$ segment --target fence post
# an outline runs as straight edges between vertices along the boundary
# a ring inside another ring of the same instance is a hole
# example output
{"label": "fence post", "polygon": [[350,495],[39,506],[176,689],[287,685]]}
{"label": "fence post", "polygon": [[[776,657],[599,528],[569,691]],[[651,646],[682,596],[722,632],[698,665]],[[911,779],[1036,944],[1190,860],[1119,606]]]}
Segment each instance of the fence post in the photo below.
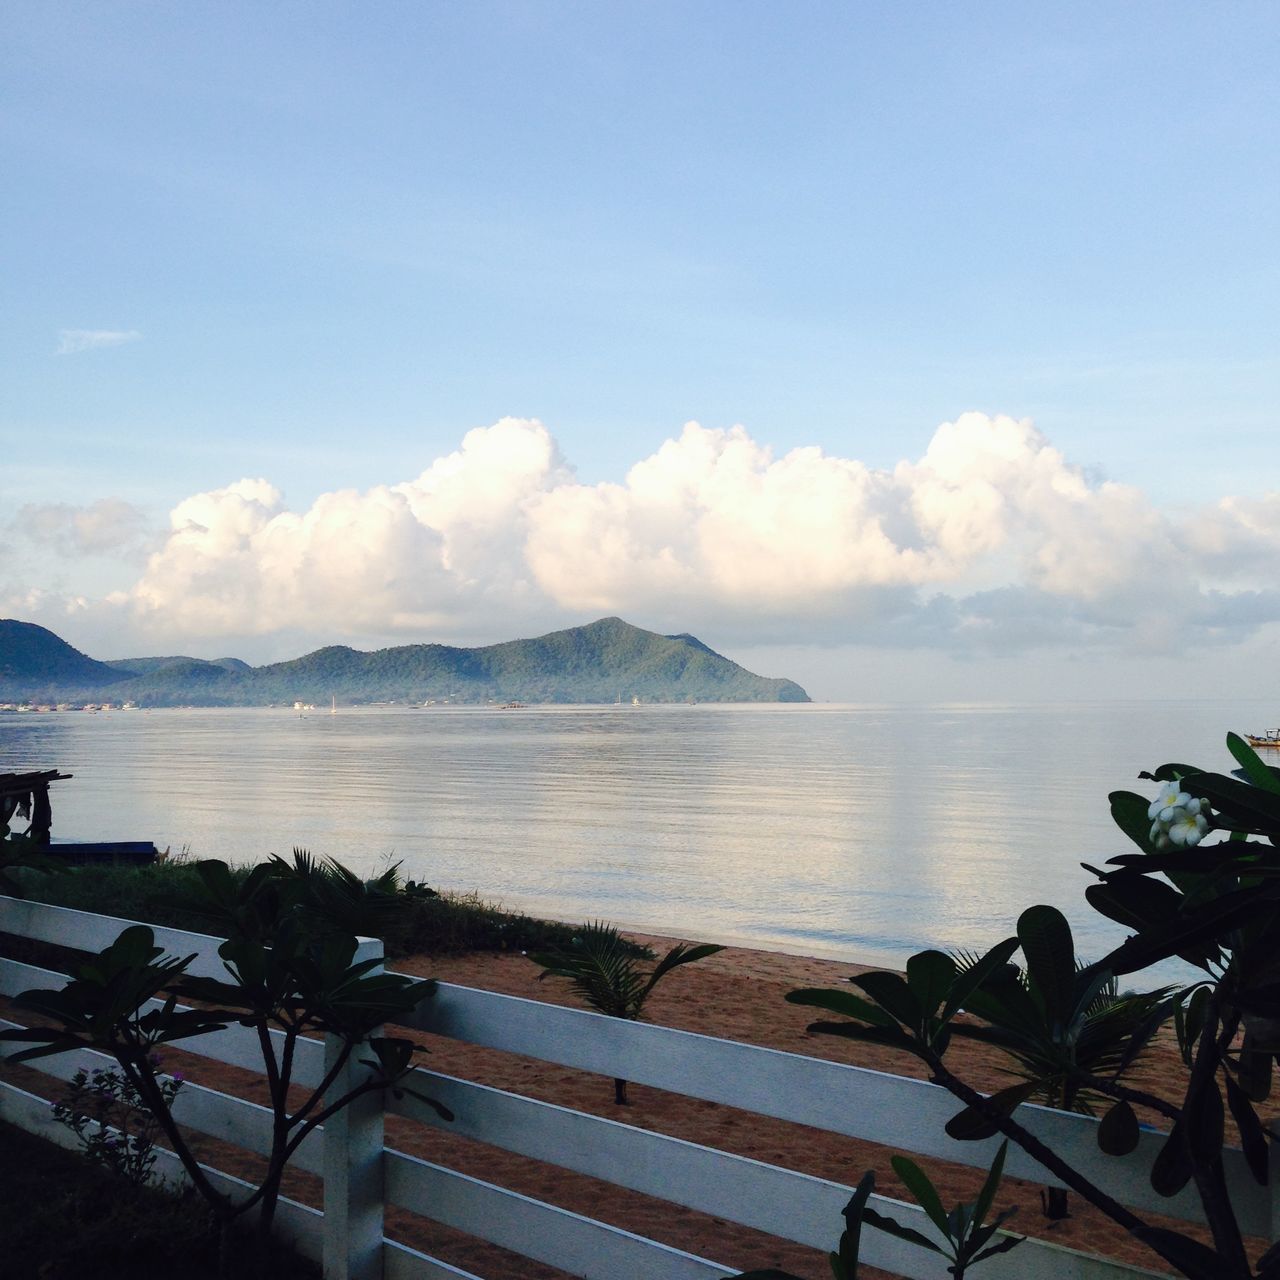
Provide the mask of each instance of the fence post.
{"label": "fence post", "polygon": [[[383,1172],[384,1128],[383,1095],[378,1091],[363,1096],[327,1120],[323,1126],[324,1222],[323,1272],[325,1280],[383,1280],[384,1197]],[[338,1097],[359,1084],[370,1072],[356,1060],[363,1055],[357,1049],[335,1081],[328,1097]],[[382,943],[377,939],[361,939],[355,959],[382,958]],[[326,1072],[334,1065],[343,1042],[336,1036],[327,1035],[325,1043]]]}
{"label": "fence post", "polygon": [[1270,1206],[1270,1243],[1280,1242],[1280,1120],[1274,1120],[1268,1126],[1268,1135],[1269,1172],[1267,1192]]}

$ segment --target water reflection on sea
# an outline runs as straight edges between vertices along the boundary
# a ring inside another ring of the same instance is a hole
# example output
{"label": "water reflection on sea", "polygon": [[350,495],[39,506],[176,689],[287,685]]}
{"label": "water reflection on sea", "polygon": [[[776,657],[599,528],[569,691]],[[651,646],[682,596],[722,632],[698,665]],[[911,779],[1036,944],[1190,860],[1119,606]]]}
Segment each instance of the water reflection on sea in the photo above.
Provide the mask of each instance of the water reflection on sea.
{"label": "water reflection on sea", "polygon": [[396,859],[410,876],[565,919],[604,918],[656,930],[895,963],[928,945],[981,947],[1006,935],[1021,908],[1039,900],[1056,904],[1074,921],[1083,951],[1098,954],[1122,935],[1084,906],[1081,860],[1100,861],[1126,848],[1108,817],[1107,792],[1142,787],[1136,773],[1171,758],[1225,766],[1224,733],[1254,726],[1250,704],[1115,705],[570,707],[293,710],[178,710],[0,716],[0,770],[58,768],[76,777],[53,788],[55,836],[152,840],[197,856],[249,861],[300,845],[369,873]]}

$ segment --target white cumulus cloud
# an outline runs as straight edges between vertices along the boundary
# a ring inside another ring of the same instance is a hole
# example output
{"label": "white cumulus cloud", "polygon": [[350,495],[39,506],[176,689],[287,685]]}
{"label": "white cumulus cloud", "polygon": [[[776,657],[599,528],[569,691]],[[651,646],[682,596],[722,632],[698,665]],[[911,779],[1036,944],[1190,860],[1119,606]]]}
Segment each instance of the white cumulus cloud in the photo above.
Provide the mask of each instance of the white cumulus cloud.
{"label": "white cumulus cloud", "polygon": [[706,629],[739,643],[812,641],[1010,651],[1058,643],[1148,652],[1241,638],[1280,616],[1280,497],[1229,498],[1184,516],[1162,512],[1137,488],[1091,478],[1026,421],[969,412],[939,427],[922,455],[883,470],[809,446],[778,455],[739,426],[718,430],[690,423],[616,482],[580,483],[542,422],[512,417],[467,433],[456,451],[432,461],[417,478],[361,491],[336,489],[299,511],[266,479],[247,479],[184,499],[172,512],[169,532],[134,585],[112,597],[110,607],[150,632],[201,637],[309,635],[324,639],[505,637],[615,613],[660,630]]}

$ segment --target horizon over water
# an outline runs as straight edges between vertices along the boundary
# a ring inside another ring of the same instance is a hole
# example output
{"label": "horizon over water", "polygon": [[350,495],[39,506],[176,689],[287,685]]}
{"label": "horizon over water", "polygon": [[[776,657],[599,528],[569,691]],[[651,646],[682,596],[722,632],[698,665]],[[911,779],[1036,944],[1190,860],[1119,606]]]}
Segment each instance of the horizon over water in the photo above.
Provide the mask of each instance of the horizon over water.
{"label": "horizon over water", "polygon": [[576,921],[601,918],[645,931],[899,966],[924,947],[983,949],[1012,932],[1019,911],[1038,901],[1061,907],[1073,924],[1081,954],[1096,958],[1125,935],[1086,905],[1084,860],[1097,864],[1131,847],[1110,820],[1106,794],[1119,788],[1155,794],[1136,774],[1171,759],[1228,769],[1225,735],[1262,726],[1252,701],[937,705],[737,704],[498,708],[340,708],[337,714],[269,709],[166,710],[8,715],[0,719],[0,771],[56,768],[76,776],[51,788],[55,839],[154,839],[159,848],[246,863],[302,846],[370,875],[399,860],[403,875],[538,914]]}

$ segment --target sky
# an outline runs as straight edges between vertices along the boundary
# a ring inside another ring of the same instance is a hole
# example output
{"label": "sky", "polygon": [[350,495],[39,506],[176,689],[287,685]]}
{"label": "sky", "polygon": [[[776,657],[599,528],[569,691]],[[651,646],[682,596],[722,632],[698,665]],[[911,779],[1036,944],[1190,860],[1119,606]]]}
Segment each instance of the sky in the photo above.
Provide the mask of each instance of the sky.
{"label": "sky", "polygon": [[698,3],[73,4],[0,8],[0,614],[40,623],[100,659],[167,652],[273,661],[328,643],[492,642],[616,615],[660,632],[690,632],[757,671],[799,679],[817,699],[869,701],[1092,697],[1274,697],[1280,642],[1280,307],[1280,17],[1272,4]]}

